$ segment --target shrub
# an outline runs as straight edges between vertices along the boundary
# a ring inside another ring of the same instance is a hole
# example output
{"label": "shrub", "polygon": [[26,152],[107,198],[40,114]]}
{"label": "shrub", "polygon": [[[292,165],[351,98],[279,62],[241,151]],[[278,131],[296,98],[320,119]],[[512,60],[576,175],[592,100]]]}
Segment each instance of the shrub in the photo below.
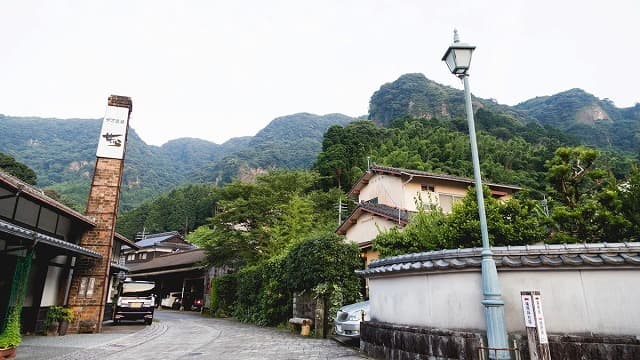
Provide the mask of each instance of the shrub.
{"label": "shrub", "polygon": [[311,290],[321,284],[330,288],[335,285],[342,289],[343,301],[347,303],[357,301],[360,297],[360,280],[355,273],[355,270],[363,268],[363,263],[357,245],[344,242],[343,238],[332,233],[310,238],[303,241],[291,248],[284,258],[283,271],[284,276],[283,280],[290,291]]}
{"label": "shrub", "polygon": [[45,320],[45,327],[44,331],[46,332],[50,325],[55,322],[59,322],[62,316],[63,307],[59,306],[51,306],[47,311],[46,317]]}
{"label": "shrub", "polygon": [[75,319],[75,315],[72,309],[70,308],[63,308],[60,310],[60,314],[59,321],[66,321],[70,323]]}

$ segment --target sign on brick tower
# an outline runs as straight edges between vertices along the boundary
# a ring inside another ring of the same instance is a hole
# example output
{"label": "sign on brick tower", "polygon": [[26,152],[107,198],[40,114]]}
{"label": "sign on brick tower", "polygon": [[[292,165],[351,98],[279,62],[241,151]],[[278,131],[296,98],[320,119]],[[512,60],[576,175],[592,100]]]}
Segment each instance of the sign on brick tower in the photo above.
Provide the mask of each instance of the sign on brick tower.
{"label": "sign on brick tower", "polygon": [[96,224],[95,228],[85,233],[82,237],[79,245],[102,254],[102,259],[78,258],[75,266],[70,289],[68,303],[78,315],[70,328],[71,331],[92,332],[101,332],[109,285],[112,250],[114,243],[115,227],[124,161],[129,118],[132,108],[132,103],[129,97],[113,95],[108,98],[108,103],[99,138],[95,168],[90,189],[85,215],[93,219]]}

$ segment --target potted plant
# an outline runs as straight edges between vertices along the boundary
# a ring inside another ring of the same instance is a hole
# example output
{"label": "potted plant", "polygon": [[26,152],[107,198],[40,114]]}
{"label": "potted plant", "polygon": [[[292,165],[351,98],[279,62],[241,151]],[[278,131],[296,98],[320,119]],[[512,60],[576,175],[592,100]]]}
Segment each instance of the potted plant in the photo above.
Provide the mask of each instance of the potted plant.
{"label": "potted plant", "polygon": [[57,336],[60,322],[61,315],[63,308],[60,306],[51,306],[47,311],[45,322],[45,326],[44,330],[46,335],[51,336]]}
{"label": "potted plant", "polygon": [[20,314],[21,308],[14,307],[9,316],[5,330],[0,335],[0,359],[8,359],[16,357],[16,348],[21,342],[22,338],[20,332]]}
{"label": "potted plant", "polygon": [[0,359],[6,359],[15,358],[16,354],[16,349],[23,339],[20,332],[20,319],[27,286],[28,276],[30,270],[33,251],[32,247],[24,257],[18,259],[16,266],[15,275],[12,292],[16,296],[15,301],[8,314],[5,328],[0,333]]}
{"label": "potted plant", "polygon": [[58,330],[58,334],[62,336],[66,335],[69,326],[73,321],[75,317],[74,314],[73,310],[70,308],[62,308],[60,312],[59,322],[60,322],[59,328]]}

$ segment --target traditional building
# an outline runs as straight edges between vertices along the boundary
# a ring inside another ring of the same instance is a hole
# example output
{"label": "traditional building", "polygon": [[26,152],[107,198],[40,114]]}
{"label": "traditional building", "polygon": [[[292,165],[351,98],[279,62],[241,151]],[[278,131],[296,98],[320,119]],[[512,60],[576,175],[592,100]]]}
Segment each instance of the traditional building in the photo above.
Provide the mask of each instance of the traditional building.
{"label": "traditional building", "polygon": [[[23,332],[41,331],[48,307],[55,305],[67,305],[70,293],[70,282],[77,263],[82,259],[102,259],[103,255],[79,244],[81,237],[96,227],[94,220],[45,195],[43,191],[25,183],[17,178],[0,171],[0,328],[3,328],[9,310],[14,306],[15,296],[15,275],[19,267],[26,266],[31,267],[26,280],[26,296],[23,305],[21,320]],[[111,249],[111,259],[118,259],[120,255],[120,247],[124,244],[133,248],[139,248],[136,244],[116,233],[115,240]],[[117,273],[129,269],[111,260],[109,267],[109,289],[113,288]]]}
{"label": "traditional building", "polygon": [[[474,185],[473,179],[414,170],[382,166],[374,164],[363,174],[350,191],[349,195],[358,199],[358,206],[336,230],[337,234],[344,235],[348,241],[357,243],[361,250],[367,264],[378,257],[378,253],[372,250],[372,241],[381,231],[385,231],[393,227],[403,228],[408,222],[411,213],[416,213],[420,200],[427,209],[432,205],[441,208],[444,213],[451,213],[454,204],[462,199],[466,194],[469,187]],[[492,183],[483,183],[490,188],[492,196],[504,201],[509,199],[521,188],[517,186]]]}
{"label": "traditional building", "polygon": [[122,256],[120,262],[126,265],[148,262],[159,256],[168,254],[179,251],[194,249],[195,246],[186,241],[182,235],[176,231],[144,235],[141,240],[135,242],[139,249],[124,246],[122,250]]}

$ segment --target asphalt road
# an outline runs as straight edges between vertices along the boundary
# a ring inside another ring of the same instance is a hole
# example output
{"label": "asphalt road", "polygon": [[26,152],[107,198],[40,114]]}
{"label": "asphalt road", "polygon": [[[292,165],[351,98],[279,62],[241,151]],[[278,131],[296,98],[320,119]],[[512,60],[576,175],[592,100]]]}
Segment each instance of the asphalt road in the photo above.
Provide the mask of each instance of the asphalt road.
{"label": "asphalt road", "polygon": [[261,359],[267,360],[298,359],[368,359],[354,348],[345,346],[331,339],[318,339],[302,337],[285,329],[266,328],[227,319],[216,319],[203,316],[198,313],[162,310],[156,312],[154,322],[151,326],[133,323],[126,323],[115,326],[106,324],[102,334],[74,334],[61,337],[27,336],[18,350],[18,359],[27,359],[38,360],[43,359],[90,360],[94,359],[119,360],[160,359],[203,359],[238,360]]}

